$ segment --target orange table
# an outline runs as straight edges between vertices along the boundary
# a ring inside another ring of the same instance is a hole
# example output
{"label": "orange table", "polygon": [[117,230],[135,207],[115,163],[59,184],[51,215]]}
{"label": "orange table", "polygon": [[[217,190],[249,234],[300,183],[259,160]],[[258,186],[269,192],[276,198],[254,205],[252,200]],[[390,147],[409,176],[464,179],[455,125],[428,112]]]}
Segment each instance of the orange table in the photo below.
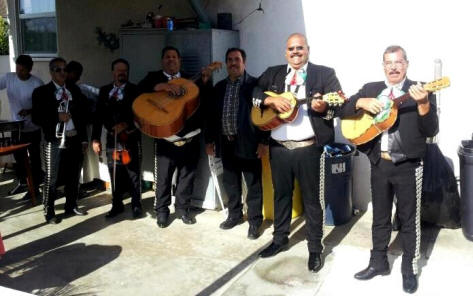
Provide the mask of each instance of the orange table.
{"label": "orange table", "polygon": [[32,198],[32,204],[35,205],[36,203],[36,197],[33,182],[30,164],[29,163],[29,159],[27,151],[27,147],[31,144],[27,143],[26,143],[24,144],[12,145],[4,147],[0,147],[0,156],[11,154],[18,151],[19,152],[23,155],[24,163],[26,170],[26,175],[28,190]]}

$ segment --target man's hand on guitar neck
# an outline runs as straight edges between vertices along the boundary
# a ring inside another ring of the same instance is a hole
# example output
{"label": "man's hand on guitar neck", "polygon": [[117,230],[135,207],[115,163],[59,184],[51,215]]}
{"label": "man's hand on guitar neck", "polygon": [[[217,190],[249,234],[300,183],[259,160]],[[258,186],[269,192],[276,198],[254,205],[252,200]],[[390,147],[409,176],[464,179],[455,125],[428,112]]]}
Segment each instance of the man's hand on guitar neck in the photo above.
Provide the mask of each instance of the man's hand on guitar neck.
{"label": "man's hand on guitar neck", "polygon": [[319,113],[323,113],[326,111],[327,107],[327,103],[321,99],[319,98],[323,97],[319,94],[321,93],[316,93],[318,94],[315,94],[314,98],[311,102],[311,109]]}
{"label": "man's hand on guitar neck", "polygon": [[411,85],[409,89],[409,96],[416,101],[418,109],[418,113],[422,116],[428,113],[430,109],[430,104],[428,98],[428,93],[427,91],[423,89],[422,85],[419,83],[415,85]]}
{"label": "man's hand on guitar neck", "polygon": [[291,105],[289,100],[283,97],[274,97],[268,96],[268,97],[264,99],[264,105],[269,107],[280,113],[283,113],[288,111],[291,109]]}
{"label": "man's hand on guitar neck", "polygon": [[162,91],[166,91],[169,95],[174,96],[179,96],[183,94],[183,90],[182,87],[176,84],[166,83],[157,83],[153,89],[153,90],[157,92]]}
{"label": "man's hand on guitar neck", "polygon": [[373,114],[377,114],[383,110],[383,105],[378,99],[374,98],[359,98],[356,103],[356,109],[362,109]]}

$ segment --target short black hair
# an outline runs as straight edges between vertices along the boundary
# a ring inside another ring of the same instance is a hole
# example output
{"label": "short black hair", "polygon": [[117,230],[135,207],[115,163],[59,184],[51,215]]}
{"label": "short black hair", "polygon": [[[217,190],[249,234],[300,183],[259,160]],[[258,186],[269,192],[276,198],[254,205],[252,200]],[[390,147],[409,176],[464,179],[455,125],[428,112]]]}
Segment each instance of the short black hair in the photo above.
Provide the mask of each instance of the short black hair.
{"label": "short black hair", "polygon": [[179,50],[175,47],[171,46],[167,46],[162,49],[162,53],[161,58],[164,58],[164,56],[168,50],[169,51],[172,50],[176,52],[178,57],[180,58],[181,56]]}
{"label": "short black hair", "polygon": [[25,67],[30,70],[32,70],[33,65],[33,61],[31,57],[32,56],[26,55],[19,55],[16,60],[15,63],[18,65],[20,65]]}
{"label": "short black hair", "polygon": [[229,48],[226,53],[225,57],[225,61],[227,60],[229,53],[237,51],[240,52],[241,56],[242,56],[243,62],[246,62],[246,53],[243,49],[234,47],[235,48]]}
{"label": "short black hair", "polygon": [[74,61],[70,61],[66,66],[66,72],[70,73],[71,72],[76,73],[78,76],[79,79],[83,72],[83,67],[80,62]]}
{"label": "short black hair", "polygon": [[51,72],[53,70],[54,66],[56,63],[61,62],[65,64],[67,64],[66,60],[64,58],[60,57],[55,57],[57,58],[53,58],[49,63],[49,68]]}
{"label": "short black hair", "polygon": [[129,70],[130,66],[129,67],[129,62],[125,59],[121,58],[117,58],[119,59],[114,60],[111,65],[111,70],[113,71],[116,64],[121,63],[125,64],[126,65],[128,70]]}

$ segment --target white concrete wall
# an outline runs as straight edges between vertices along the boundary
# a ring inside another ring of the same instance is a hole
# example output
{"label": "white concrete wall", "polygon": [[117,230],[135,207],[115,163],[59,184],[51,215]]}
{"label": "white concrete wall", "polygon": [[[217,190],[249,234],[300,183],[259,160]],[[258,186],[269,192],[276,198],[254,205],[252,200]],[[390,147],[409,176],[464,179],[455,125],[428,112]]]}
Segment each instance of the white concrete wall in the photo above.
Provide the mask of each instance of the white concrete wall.
{"label": "white concrete wall", "polygon": [[[451,78],[452,86],[441,93],[441,107],[439,142],[441,149],[445,155],[453,160],[456,173],[458,175],[458,162],[457,149],[462,139],[471,138],[473,131],[472,101],[470,97],[470,70],[473,65],[473,61],[470,56],[473,51],[473,42],[468,33],[473,26],[467,1],[456,1],[420,0],[414,1],[402,0],[394,1],[362,0],[356,1],[348,0],[328,1],[306,0],[262,0],[262,6],[266,13],[256,12],[235,28],[240,31],[241,46],[249,54],[247,67],[250,73],[258,75],[268,66],[284,62],[284,41],[291,32],[306,32],[311,50],[311,61],[335,68],[346,95],[352,95],[366,82],[384,79],[381,63],[383,50],[389,45],[398,44],[406,49],[410,63],[408,75],[413,80],[431,81],[434,77],[434,59],[441,59],[443,63],[443,74]],[[210,0],[207,11],[216,23],[216,14],[220,12],[231,12],[235,23],[255,9],[260,1],[246,0]],[[355,186],[361,192],[355,193],[360,198],[369,194],[369,184],[364,181],[368,178],[357,178]],[[365,159],[356,161],[355,173],[366,172],[368,167]]]}

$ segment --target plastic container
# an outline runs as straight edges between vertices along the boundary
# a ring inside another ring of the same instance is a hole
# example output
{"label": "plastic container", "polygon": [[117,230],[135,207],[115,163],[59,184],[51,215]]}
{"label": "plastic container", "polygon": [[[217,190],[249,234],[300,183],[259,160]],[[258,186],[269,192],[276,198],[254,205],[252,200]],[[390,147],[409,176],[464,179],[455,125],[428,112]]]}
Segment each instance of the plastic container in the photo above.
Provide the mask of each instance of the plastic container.
{"label": "plastic container", "polygon": [[463,141],[458,149],[458,154],[460,162],[460,179],[461,201],[461,221],[463,233],[466,238],[473,241],[473,140],[467,140]]}

